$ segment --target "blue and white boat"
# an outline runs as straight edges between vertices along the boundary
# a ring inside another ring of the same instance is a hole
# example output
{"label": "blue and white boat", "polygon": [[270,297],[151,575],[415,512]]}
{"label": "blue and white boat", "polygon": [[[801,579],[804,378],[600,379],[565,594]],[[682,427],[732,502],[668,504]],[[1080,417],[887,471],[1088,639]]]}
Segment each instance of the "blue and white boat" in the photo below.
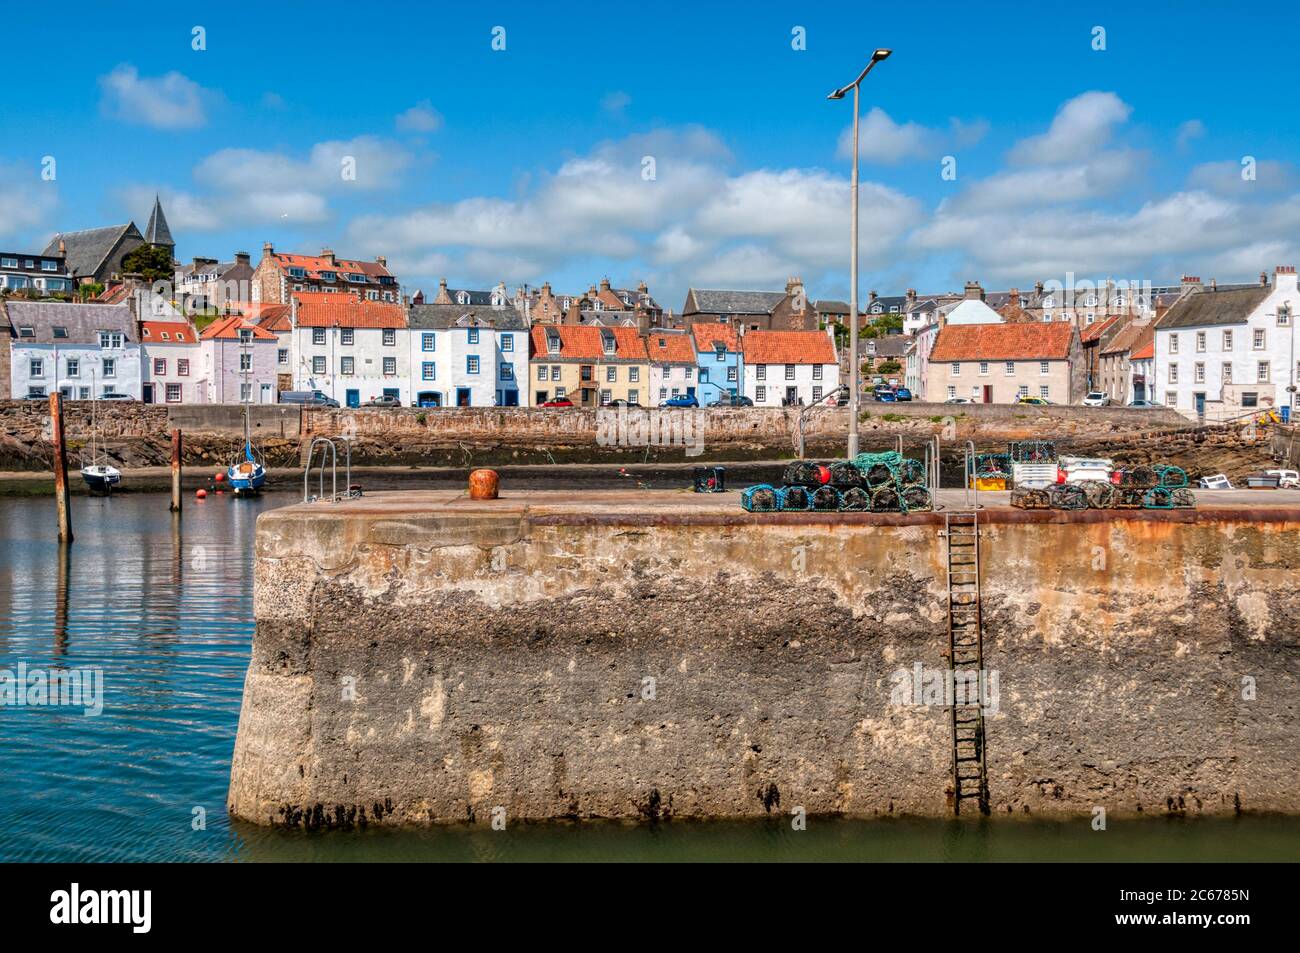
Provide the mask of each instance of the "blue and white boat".
{"label": "blue and white boat", "polygon": [[228,467],[226,472],[227,484],[236,496],[258,494],[265,483],[266,471],[263,458],[254,449],[249,432],[248,409],[244,409],[245,441],[241,452]]}

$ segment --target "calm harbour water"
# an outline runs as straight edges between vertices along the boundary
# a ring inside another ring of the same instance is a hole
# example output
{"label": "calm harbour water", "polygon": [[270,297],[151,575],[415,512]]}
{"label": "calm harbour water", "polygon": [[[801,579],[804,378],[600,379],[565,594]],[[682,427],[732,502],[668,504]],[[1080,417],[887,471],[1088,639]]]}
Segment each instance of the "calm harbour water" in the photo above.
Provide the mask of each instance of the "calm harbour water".
{"label": "calm harbour water", "polygon": [[[651,827],[599,822],[517,825],[504,832],[460,827],[411,832],[285,833],[231,824],[223,807],[251,636],[252,540],[257,513],[295,500],[288,492],[257,500],[187,499],[183,519],[174,522],[163,494],[74,499],[75,543],[64,552],[54,539],[54,507],[48,499],[0,498],[0,669],[99,666],[104,672],[104,711],[93,718],[67,707],[0,707],[0,861],[453,860],[1293,860],[1300,856],[1300,822],[1291,818],[1249,817],[1228,820],[1113,822],[1106,833],[1093,833],[1086,820],[1066,824],[1018,820],[994,822],[810,820],[807,831],[794,832],[786,819],[764,822],[666,823]],[[206,813],[206,829],[193,829],[198,808]]]}

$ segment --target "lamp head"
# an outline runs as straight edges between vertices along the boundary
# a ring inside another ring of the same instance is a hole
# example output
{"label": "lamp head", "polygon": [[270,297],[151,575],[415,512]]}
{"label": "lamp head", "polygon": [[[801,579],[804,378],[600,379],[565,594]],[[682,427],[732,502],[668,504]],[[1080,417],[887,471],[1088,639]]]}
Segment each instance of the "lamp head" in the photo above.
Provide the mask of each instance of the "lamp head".
{"label": "lamp head", "polygon": [[874,51],[872,55],[872,61],[877,62],[886,59],[891,55],[892,49],[880,48]]}

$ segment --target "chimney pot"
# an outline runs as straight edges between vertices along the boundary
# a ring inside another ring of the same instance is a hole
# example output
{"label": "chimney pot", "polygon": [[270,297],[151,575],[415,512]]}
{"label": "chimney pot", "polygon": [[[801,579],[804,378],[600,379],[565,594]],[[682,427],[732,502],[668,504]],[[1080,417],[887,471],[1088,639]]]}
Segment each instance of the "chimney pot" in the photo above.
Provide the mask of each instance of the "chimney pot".
{"label": "chimney pot", "polygon": [[272,242],[265,242],[263,246],[263,256],[268,257],[274,254],[274,250]]}

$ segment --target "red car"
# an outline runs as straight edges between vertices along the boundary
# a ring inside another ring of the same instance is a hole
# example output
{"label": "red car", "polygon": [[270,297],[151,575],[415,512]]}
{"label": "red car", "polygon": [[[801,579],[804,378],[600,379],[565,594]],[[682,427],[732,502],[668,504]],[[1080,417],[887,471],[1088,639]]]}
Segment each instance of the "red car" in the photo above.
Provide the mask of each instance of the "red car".
{"label": "red car", "polygon": [[570,408],[575,406],[569,398],[565,397],[559,397],[543,402],[540,406],[544,408]]}

